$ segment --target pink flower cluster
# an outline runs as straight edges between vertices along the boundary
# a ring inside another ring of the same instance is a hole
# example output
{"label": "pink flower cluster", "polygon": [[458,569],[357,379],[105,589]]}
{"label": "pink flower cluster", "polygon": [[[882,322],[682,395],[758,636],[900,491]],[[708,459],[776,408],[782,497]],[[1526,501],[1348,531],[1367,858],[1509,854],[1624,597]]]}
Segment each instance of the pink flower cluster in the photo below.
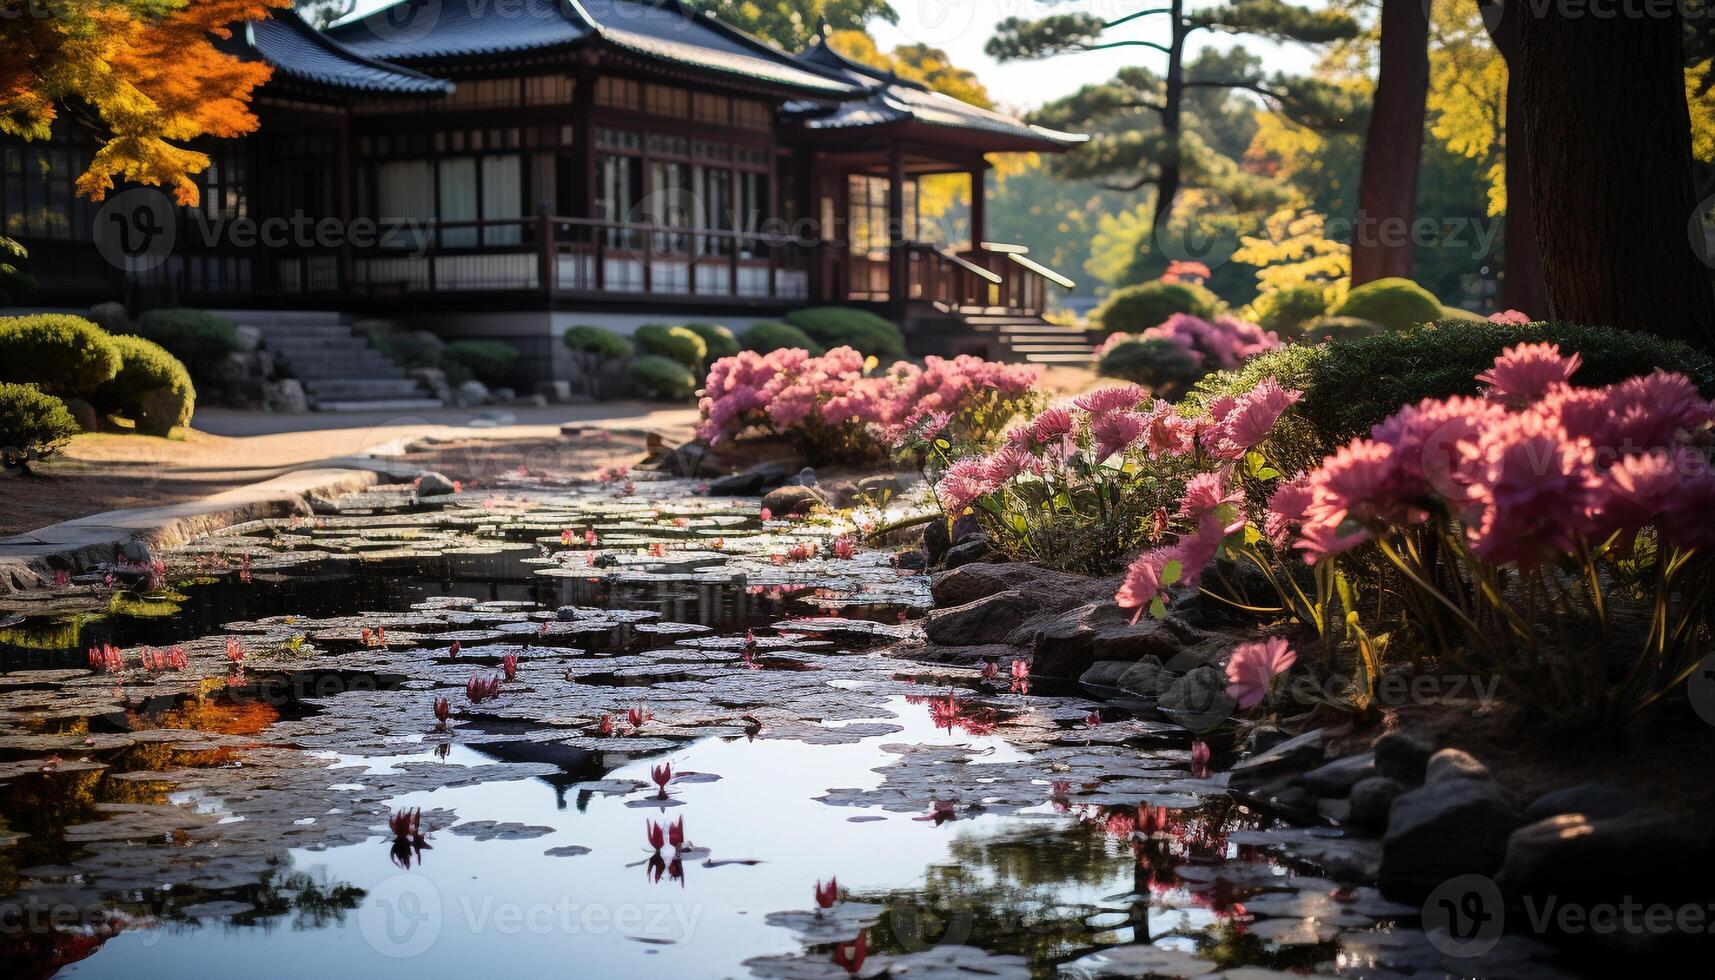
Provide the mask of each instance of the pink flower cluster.
{"label": "pink flower cluster", "polygon": [[[1250,356],[1281,346],[1281,342],[1275,333],[1263,330],[1255,324],[1224,313],[1211,321],[1179,312],[1160,324],[1141,332],[1135,339],[1147,340],[1158,339],[1170,341],[1185,350],[1199,363],[1212,370],[1235,368]],[[1111,338],[1103,347],[1103,353],[1113,342]]]}
{"label": "pink flower cluster", "polygon": [[1709,459],[1715,409],[1683,375],[1660,371],[1601,388],[1577,388],[1569,382],[1580,361],[1549,344],[1531,343],[1508,348],[1478,379],[1488,387],[1483,398],[1455,397],[1408,406],[1324,460],[1318,470],[1281,485],[1271,499],[1264,529],[1280,544],[1297,532],[1296,544],[1310,561],[1351,548],[1393,525],[1423,523],[1438,514],[1460,521],[1475,553],[1488,562],[1529,567],[1576,549],[1580,541],[1598,542],[1653,526],[1668,545],[1683,548],[1715,546],[1715,471]]}
{"label": "pink flower cluster", "polygon": [[928,420],[940,429],[960,413],[988,399],[1021,397],[1029,393],[1039,374],[1036,368],[996,363],[965,355],[949,359],[927,356],[922,367],[901,361],[881,375],[867,375],[864,355],[849,347],[837,347],[818,358],[801,349],[783,349],[764,354],[747,351],[715,362],[708,376],[700,406],[699,437],[712,444],[736,435],[755,424],[782,434],[811,425],[850,430],[886,440]]}

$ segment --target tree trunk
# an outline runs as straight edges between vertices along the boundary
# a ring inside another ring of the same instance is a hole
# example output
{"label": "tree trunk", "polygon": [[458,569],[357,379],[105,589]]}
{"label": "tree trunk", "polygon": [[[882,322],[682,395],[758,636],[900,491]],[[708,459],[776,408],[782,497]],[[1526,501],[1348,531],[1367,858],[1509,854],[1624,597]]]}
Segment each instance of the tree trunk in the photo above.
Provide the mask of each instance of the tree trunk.
{"label": "tree trunk", "polygon": [[1576,17],[1563,15],[1552,4],[1539,15],[1521,18],[1518,64],[1538,244],[1541,250],[1548,315],[1560,319],[1658,333],[1708,348],[1715,339],[1715,295],[1709,272],[1687,240],[1696,203],[1691,168],[1689,119],[1684,92],[1679,8],[1656,9],[1665,16]]}
{"label": "tree trunk", "polygon": [[1505,188],[1507,199],[1503,247],[1502,308],[1526,313],[1534,319],[1548,315],[1540,252],[1537,244],[1530,174],[1530,151],[1525,129],[1522,87],[1518,80],[1518,50],[1519,24],[1527,8],[1523,3],[1497,4],[1476,0],[1488,33],[1508,70],[1508,85],[1505,98]]}
{"label": "tree trunk", "polygon": [[1162,154],[1158,163],[1157,195],[1152,223],[1152,229],[1158,245],[1182,179],[1180,140],[1184,86],[1183,69],[1183,47],[1188,32],[1182,16],[1183,0],[1173,0],[1171,7],[1172,29],[1161,118],[1164,137]]}
{"label": "tree trunk", "polygon": [[1411,277],[1414,253],[1410,227],[1414,217],[1423,137],[1428,76],[1428,23],[1421,0],[1382,0],[1378,83],[1368,127],[1358,193],[1358,213],[1352,236],[1351,283],[1353,287],[1382,277]]}

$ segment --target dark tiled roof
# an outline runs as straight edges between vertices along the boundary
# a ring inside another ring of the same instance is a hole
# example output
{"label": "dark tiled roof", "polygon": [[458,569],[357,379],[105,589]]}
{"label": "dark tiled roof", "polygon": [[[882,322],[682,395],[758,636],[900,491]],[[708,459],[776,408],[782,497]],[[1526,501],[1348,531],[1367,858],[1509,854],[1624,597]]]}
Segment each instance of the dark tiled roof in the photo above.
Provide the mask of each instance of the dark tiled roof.
{"label": "dark tiled roof", "polygon": [[339,23],[328,32],[354,49],[378,58],[415,61],[423,59],[528,51],[600,40],[636,55],[837,97],[852,95],[848,86],[828,72],[798,63],[789,55],[708,16],[683,7],[674,0],[401,0],[385,9]]}
{"label": "dark tiled roof", "polygon": [[1026,123],[1005,114],[976,106],[926,88],[923,84],[845,58],[826,44],[817,44],[797,57],[799,62],[839,76],[868,92],[865,98],[832,106],[808,101],[787,104],[787,114],[800,116],[805,126],[812,129],[851,129],[909,120],[929,125],[1002,134],[1053,147],[1068,147],[1086,142],[1089,136],[1055,131]]}
{"label": "dark tiled roof", "polygon": [[277,77],[284,76],[339,90],[393,94],[445,94],[453,89],[452,83],[362,55],[327,37],[304,21],[296,12],[289,9],[276,11],[271,18],[247,22],[235,30],[231,46],[257,57],[274,67]]}

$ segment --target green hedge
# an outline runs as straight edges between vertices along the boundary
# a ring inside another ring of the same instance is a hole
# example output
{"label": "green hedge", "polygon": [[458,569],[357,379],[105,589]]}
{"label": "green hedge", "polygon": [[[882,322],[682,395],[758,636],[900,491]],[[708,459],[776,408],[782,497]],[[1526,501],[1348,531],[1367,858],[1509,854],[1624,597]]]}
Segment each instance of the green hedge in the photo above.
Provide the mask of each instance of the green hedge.
{"label": "green hedge", "polygon": [[690,371],[682,364],[671,358],[659,355],[643,355],[632,361],[628,367],[629,377],[645,396],[659,399],[681,401],[689,398],[697,389],[697,381]]}
{"label": "green hedge", "polygon": [[1332,315],[1371,321],[1392,330],[1403,331],[1415,325],[1444,319],[1441,304],[1431,292],[1409,279],[1391,277],[1372,281],[1352,289],[1340,306],[1332,311]]}
{"label": "green hedge", "polygon": [[633,354],[634,346],[630,340],[612,331],[592,325],[574,325],[566,330],[562,336],[563,344],[574,352],[592,355],[602,360],[613,360],[629,358]]}
{"label": "green hedge", "polygon": [[637,328],[633,336],[638,349],[645,354],[667,358],[693,371],[700,369],[708,352],[705,342],[695,333],[683,327],[658,324],[647,324]]}
{"label": "green hedge", "polygon": [[238,350],[236,324],[230,319],[201,310],[189,309],[158,309],[144,312],[129,332],[160,345],[184,364],[194,379],[207,385],[220,379],[228,355]]}
{"label": "green hedge", "polygon": [[898,326],[874,313],[850,307],[825,306],[795,310],[785,316],[785,323],[802,331],[825,348],[849,346],[880,359],[897,359],[906,356],[903,335]]}
{"label": "green hedge", "polygon": [[1425,399],[1477,393],[1476,375],[1489,367],[1503,349],[1522,342],[1545,341],[1582,354],[1582,365],[1573,380],[1583,386],[1601,386],[1663,369],[1685,373],[1708,396],[1715,391],[1715,360],[1683,343],[1644,333],[1558,322],[1509,325],[1460,319],[1428,324],[1404,332],[1383,334],[1347,342],[1292,345],[1256,356],[1240,368],[1211,375],[1198,384],[1190,399],[1199,403],[1220,395],[1245,393],[1264,377],[1274,376],[1283,387],[1300,389],[1306,394],[1282,422],[1273,440],[1282,462],[1296,468],[1307,466],[1405,406]]}
{"label": "green hedge", "polygon": [[1153,281],[1117,290],[1092,316],[1105,333],[1123,332],[1138,333],[1160,324],[1176,313],[1186,313],[1206,319],[1218,314],[1221,303],[1214,293],[1200,285],[1189,283],[1170,283]]}
{"label": "green hedge", "polygon": [[58,314],[40,314],[31,316],[0,318],[0,381],[36,383],[51,394],[82,395],[114,377],[121,365],[120,354],[111,337],[84,318]]}
{"label": "green hedge", "polygon": [[724,326],[705,323],[691,322],[684,324],[684,328],[695,334],[702,339],[706,347],[705,368],[717,360],[737,354],[741,349],[738,339],[732,331]]}
{"label": "green hedge", "polygon": [[111,338],[121,353],[122,365],[114,378],[98,387],[91,393],[90,400],[99,411],[131,418],[141,433],[166,437],[174,426],[188,425],[194,412],[196,393],[187,368],[163,347],[140,337],[121,335]]}
{"label": "green hedge", "polygon": [[759,321],[744,331],[740,337],[744,349],[764,353],[779,349],[792,348],[804,349],[813,355],[825,354],[825,349],[799,329],[778,321]]}
{"label": "green hedge", "polygon": [[508,386],[511,379],[513,366],[520,356],[517,348],[505,342],[495,341],[464,340],[447,344],[440,353],[443,362],[468,372],[490,389]]}
{"label": "green hedge", "polygon": [[57,451],[79,431],[79,427],[61,400],[27,385],[0,383],[0,450],[34,450],[43,455]]}
{"label": "green hedge", "polygon": [[1328,309],[1326,287],[1312,283],[1303,283],[1289,287],[1260,294],[1252,304],[1257,323],[1264,329],[1274,332],[1284,339],[1302,336],[1307,323],[1326,314]]}
{"label": "green hedge", "polygon": [[1130,340],[1116,344],[1103,355],[1097,365],[1098,374],[1133,382],[1151,389],[1154,393],[1170,398],[1182,391],[1205,373],[1199,362],[1180,345],[1164,339]]}

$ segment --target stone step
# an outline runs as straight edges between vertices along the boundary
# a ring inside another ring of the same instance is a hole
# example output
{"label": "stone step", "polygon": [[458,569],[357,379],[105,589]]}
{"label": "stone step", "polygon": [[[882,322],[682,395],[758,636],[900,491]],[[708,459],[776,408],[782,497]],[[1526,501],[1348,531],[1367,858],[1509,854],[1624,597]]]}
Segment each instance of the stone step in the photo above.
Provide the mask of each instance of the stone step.
{"label": "stone step", "polygon": [[264,343],[275,349],[320,349],[325,347],[369,349],[368,343],[363,339],[354,337],[347,331],[338,333],[316,334],[307,334],[297,331],[278,331],[270,333],[266,331],[263,335]]}
{"label": "stone step", "polygon": [[332,311],[271,310],[211,310],[210,312],[229,318],[237,323],[265,329],[278,326],[290,327],[347,326],[351,321],[351,315]]}
{"label": "stone step", "polygon": [[399,397],[421,394],[417,381],[406,378],[385,379],[369,378],[334,378],[301,380],[306,392],[323,399],[349,399]]}
{"label": "stone step", "polygon": [[436,409],[445,407],[444,403],[438,399],[426,398],[392,398],[394,399],[315,401],[314,406],[317,411],[330,412],[386,411],[416,411]]}
{"label": "stone step", "polygon": [[1087,345],[1065,344],[1013,344],[1010,349],[1021,354],[1075,354],[1088,359],[1094,357],[1094,350]]}
{"label": "stone step", "polygon": [[1077,364],[1084,365],[1088,364],[1093,360],[1089,354],[1057,353],[1035,353],[1023,355],[1026,363],[1041,364]]}

